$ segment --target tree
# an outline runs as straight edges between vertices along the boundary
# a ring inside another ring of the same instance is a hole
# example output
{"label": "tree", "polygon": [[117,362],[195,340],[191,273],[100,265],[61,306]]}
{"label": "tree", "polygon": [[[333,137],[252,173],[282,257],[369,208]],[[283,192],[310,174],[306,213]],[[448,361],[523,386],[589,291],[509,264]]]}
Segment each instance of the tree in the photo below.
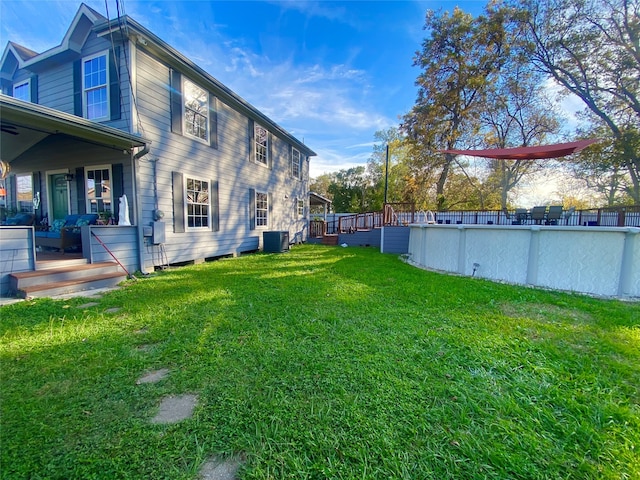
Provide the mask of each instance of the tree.
{"label": "tree", "polygon": [[604,132],[606,126],[592,131],[592,135],[605,138],[579,154],[579,159],[572,163],[571,168],[575,177],[583,182],[598,195],[600,201],[606,205],[610,206],[633,203],[633,186],[629,180],[622,156],[616,150],[616,142],[610,138],[606,138]]}
{"label": "tree", "polygon": [[[321,187],[329,181],[326,187],[326,196],[332,200],[333,204],[333,208],[335,212],[351,212],[358,213],[368,211],[371,202],[367,199],[370,188],[370,182],[366,174],[364,166],[359,166],[348,169],[344,169],[333,173],[325,174],[312,182],[312,187]],[[317,193],[324,194],[319,191]]]}
{"label": "tree", "polygon": [[317,177],[311,179],[310,182],[309,190],[318,194],[326,198],[330,198],[329,187],[331,183],[335,181],[335,175],[330,173],[325,173]]}
{"label": "tree", "polygon": [[613,140],[613,148],[620,156],[631,181],[631,195],[636,203],[640,203],[640,156],[637,139],[640,134],[640,0],[547,0],[543,2],[536,0],[513,0],[515,6],[520,8],[520,20],[526,28],[531,60],[538,70],[548,75],[568,91],[578,96],[594,116],[608,128]]}
{"label": "tree", "polygon": [[[487,89],[502,66],[508,51],[500,12],[493,12],[490,19],[483,16],[475,18],[456,7],[452,14],[427,11],[425,28],[431,35],[422,43],[422,50],[416,53],[414,64],[423,70],[416,82],[419,88],[416,104],[403,120],[402,129],[407,135],[410,147],[411,169],[415,180],[430,181],[435,180],[436,209],[441,210],[446,207],[445,186],[449,173],[455,166],[455,155],[438,153],[438,150],[448,150],[472,145],[479,127],[475,120],[484,102]],[[415,185],[424,191],[427,184]]]}
{"label": "tree", "polygon": [[[373,152],[367,164],[367,172],[371,185],[369,196],[369,202],[373,210],[382,210],[385,199],[385,183],[387,187],[387,203],[393,203],[404,202],[413,203],[407,184],[408,177],[407,156],[407,146],[399,129],[391,127],[383,131],[377,131],[374,136],[376,140],[373,148]],[[387,146],[389,152],[388,173],[387,169]]]}
{"label": "tree", "polygon": [[[540,74],[532,70],[525,56],[520,53],[517,43],[512,46],[513,54],[509,57],[496,81],[488,90],[486,106],[481,115],[485,148],[504,148],[518,146],[524,147],[540,144],[558,133],[560,125],[554,107],[546,96],[542,86],[543,80]],[[523,159],[511,160],[495,159],[488,162],[490,173],[487,183],[494,184],[499,193],[501,210],[507,208],[508,194],[525,178],[543,169],[550,162],[543,160],[535,160]],[[511,38],[518,37],[517,31],[512,31]]]}

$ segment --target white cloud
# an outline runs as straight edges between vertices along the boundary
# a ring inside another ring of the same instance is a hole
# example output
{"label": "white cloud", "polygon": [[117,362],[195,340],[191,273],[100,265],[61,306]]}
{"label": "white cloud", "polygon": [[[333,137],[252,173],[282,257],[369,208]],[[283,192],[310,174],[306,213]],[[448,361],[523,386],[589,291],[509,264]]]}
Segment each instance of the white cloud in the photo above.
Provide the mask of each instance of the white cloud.
{"label": "white cloud", "polygon": [[579,127],[584,123],[579,119],[577,114],[585,109],[586,106],[580,98],[574,94],[570,93],[555,81],[553,78],[549,77],[545,82],[543,87],[559,112],[566,120],[564,127],[566,133],[571,134]]}

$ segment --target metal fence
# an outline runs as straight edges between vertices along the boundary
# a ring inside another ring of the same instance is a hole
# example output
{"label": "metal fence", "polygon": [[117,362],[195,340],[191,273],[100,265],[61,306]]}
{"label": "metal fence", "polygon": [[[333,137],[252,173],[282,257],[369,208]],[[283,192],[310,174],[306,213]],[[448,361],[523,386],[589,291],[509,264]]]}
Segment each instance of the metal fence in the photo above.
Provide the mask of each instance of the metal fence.
{"label": "metal fence", "polygon": [[584,226],[622,227],[627,226],[640,227],[640,205],[578,210],[571,209],[563,210],[559,217],[548,220],[546,214],[542,218],[535,219],[528,210],[475,210],[453,211],[417,211],[409,204],[387,204],[382,212],[370,212],[355,214],[329,214],[326,221],[314,220],[310,222],[310,237],[318,237],[367,230],[384,226],[404,226],[412,224],[437,224],[532,225],[536,224],[549,225]]}

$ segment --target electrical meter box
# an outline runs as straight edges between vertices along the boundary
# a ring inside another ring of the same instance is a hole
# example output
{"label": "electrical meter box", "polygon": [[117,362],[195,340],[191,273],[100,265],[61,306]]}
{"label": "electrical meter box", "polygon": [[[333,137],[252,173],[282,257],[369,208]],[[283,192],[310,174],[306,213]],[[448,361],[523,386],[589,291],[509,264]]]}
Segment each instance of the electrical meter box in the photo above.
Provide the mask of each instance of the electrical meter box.
{"label": "electrical meter box", "polygon": [[155,221],[152,225],[153,230],[152,239],[152,244],[156,245],[165,243],[165,222],[161,222]]}

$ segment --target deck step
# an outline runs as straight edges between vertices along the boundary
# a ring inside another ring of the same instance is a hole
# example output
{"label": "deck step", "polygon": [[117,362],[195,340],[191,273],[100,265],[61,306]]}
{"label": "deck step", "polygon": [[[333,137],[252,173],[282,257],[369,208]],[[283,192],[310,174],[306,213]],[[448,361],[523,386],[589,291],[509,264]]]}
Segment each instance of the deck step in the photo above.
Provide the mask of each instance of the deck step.
{"label": "deck step", "polygon": [[339,236],[337,235],[324,235],[322,238],[322,244],[327,245],[338,245]]}
{"label": "deck step", "polygon": [[10,285],[11,291],[21,298],[32,297],[45,297],[94,289],[114,286],[126,279],[126,273],[114,262],[102,262],[104,263],[72,265],[59,268],[55,268],[10,274]]}

